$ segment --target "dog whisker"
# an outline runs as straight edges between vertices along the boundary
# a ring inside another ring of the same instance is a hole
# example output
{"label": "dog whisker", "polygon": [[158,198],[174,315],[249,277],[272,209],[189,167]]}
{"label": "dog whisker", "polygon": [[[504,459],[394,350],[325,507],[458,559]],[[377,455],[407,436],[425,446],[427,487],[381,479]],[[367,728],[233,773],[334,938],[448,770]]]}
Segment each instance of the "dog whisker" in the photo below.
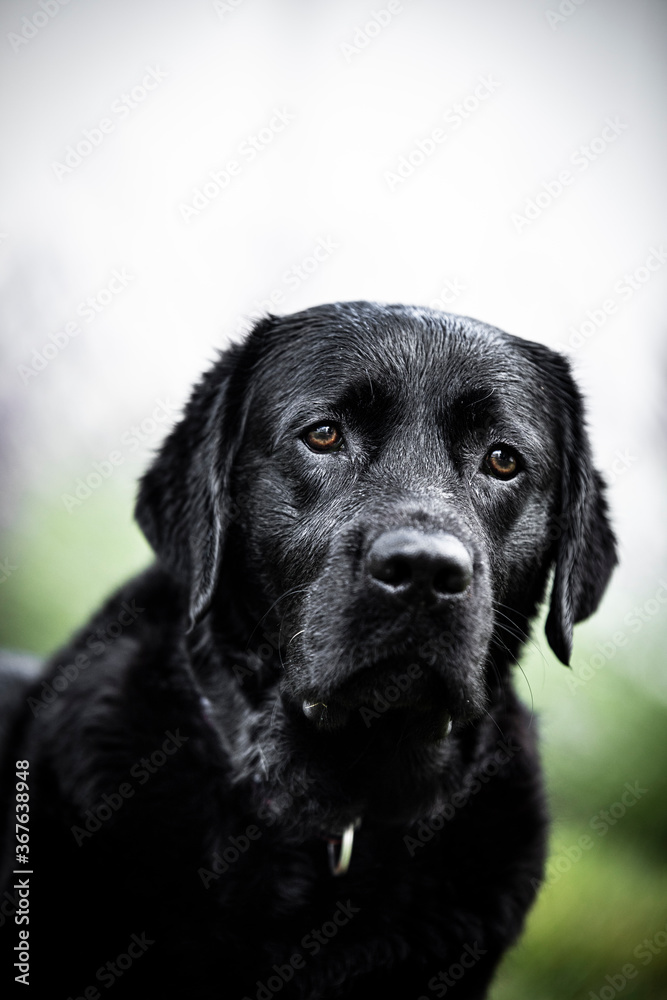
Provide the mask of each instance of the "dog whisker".
{"label": "dog whisker", "polygon": [[[495,614],[505,618],[516,631],[510,633],[523,642],[524,641],[533,648],[539,655],[545,665],[547,662],[543,651],[538,643],[509,616],[498,610],[500,606],[512,611],[513,609],[494,600],[493,602]],[[506,625],[505,627],[509,632],[510,630]],[[500,622],[497,627],[501,627]]]}
{"label": "dog whisker", "polygon": [[307,588],[303,587],[295,587],[289,589],[278,597],[257,622],[253,628],[248,638],[246,648],[249,648],[252,639],[256,631],[275,607],[283,600],[288,597],[301,592],[307,592]]}
{"label": "dog whisker", "polygon": [[500,734],[502,739],[506,739],[505,734],[501,728],[497,721],[485,707],[483,709],[483,714],[487,716],[495,726],[498,730]]}

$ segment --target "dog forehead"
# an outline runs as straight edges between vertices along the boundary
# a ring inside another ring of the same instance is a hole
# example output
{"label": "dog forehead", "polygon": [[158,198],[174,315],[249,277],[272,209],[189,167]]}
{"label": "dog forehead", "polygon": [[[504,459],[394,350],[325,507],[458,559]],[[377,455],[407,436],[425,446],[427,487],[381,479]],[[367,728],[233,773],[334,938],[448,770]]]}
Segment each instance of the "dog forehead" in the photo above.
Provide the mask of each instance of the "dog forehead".
{"label": "dog forehead", "polygon": [[256,347],[255,387],[259,397],[286,407],[296,399],[340,398],[352,386],[367,386],[371,392],[384,390],[391,395],[422,397],[432,394],[444,400],[475,392],[491,385],[502,395],[505,389],[511,393],[519,383],[528,391],[525,381],[531,367],[514,338],[482,323],[427,309],[362,305],[367,308],[334,312],[311,310],[280,320],[262,344]]}

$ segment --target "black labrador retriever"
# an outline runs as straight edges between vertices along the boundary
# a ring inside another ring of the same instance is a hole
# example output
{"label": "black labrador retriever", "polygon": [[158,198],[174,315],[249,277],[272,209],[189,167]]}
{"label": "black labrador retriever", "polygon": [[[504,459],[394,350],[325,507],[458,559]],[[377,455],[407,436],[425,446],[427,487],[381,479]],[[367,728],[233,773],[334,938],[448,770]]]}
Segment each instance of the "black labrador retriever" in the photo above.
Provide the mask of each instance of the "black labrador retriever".
{"label": "black labrador retriever", "polygon": [[545,853],[546,817],[532,718],[513,693],[511,673],[553,570],[546,636],[560,660],[569,661],[573,625],[595,611],[616,560],[601,479],[592,466],[581,400],[563,356],[474,320],[422,308],[356,302],[316,307],[291,316],[265,318],[206,373],[140,485],[136,517],[157,555],[157,564],[122,588],[40,674],[7,670],[3,794],[4,851],[0,927],[5,959],[1,981],[29,982],[38,997],[150,996],[266,1000],[274,996],[310,998],[444,997],[453,987],[459,1000],[484,997],[502,954],[517,937],[540,882]]}

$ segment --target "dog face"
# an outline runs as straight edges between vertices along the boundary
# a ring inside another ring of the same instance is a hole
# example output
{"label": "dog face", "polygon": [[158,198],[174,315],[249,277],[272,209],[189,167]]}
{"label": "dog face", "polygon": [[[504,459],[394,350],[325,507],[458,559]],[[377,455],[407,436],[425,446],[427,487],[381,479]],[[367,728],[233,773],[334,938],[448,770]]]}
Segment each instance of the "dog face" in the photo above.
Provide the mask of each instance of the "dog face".
{"label": "dog face", "polygon": [[184,417],[143,482],[136,514],[165,566],[188,587],[193,622],[210,610],[220,630],[245,617],[250,630],[268,614],[280,630],[281,648],[273,695],[292,724],[320,735],[320,748],[336,738],[359,751],[364,713],[391,685],[397,692],[382,728],[386,740],[410,746],[439,745],[453,727],[475,719],[487,709],[494,678],[516,654],[554,567],[547,636],[560,659],[569,660],[573,624],[595,610],[614,564],[614,546],[599,478],[592,468],[579,395],[563,358],[541,345],[520,340],[478,322],[425,309],[354,303],[321,307],[259,324],[243,344],[228,351],[195,391]]}
{"label": "dog face", "polygon": [[315,724],[335,728],[387,686],[391,671],[420,660],[419,649],[431,639],[443,647],[430,669],[403,691],[397,705],[441,715],[430,720],[434,729],[482,710],[485,700],[484,666],[493,629],[494,607],[509,605],[541,582],[535,576],[545,559],[559,469],[557,428],[552,418],[534,415],[543,409],[537,375],[509,344],[427,323],[401,322],[368,312],[355,324],[300,329],[289,338],[290,375],[276,370],[276,348],[262,356],[235,477],[236,492],[248,498],[241,517],[242,561],[270,605],[277,600],[293,631],[286,637],[284,691],[289,701],[309,707]]}

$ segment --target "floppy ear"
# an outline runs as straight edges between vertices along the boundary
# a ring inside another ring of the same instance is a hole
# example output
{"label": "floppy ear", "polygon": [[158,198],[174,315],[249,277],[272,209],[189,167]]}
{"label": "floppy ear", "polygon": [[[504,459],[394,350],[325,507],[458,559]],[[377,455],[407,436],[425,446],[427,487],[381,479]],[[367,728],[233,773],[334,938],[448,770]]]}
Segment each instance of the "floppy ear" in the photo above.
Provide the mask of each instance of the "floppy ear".
{"label": "floppy ear", "polygon": [[598,606],[617,560],[615,538],[609,522],[602,478],[593,467],[589,443],[585,427],[584,410],[581,396],[571,376],[568,362],[561,356],[551,352],[560,371],[556,380],[556,400],[562,420],[562,446],[560,508],[555,518],[558,534],[555,544],[555,566],[550,607],[545,630],[550,646],[562,662],[569,665],[572,647],[572,633],[574,624],[590,616]]}
{"label": "floppy ear", "polygon": [[141,479],[135,511],[137,521],[164,567],[186,587],[189,595],[190,629],[208,609],[216,587],[221,560],[226,526],[233,512],[229,486],[233,462],[241,440],[246,408],[245,379],[240,362],[244,345],[234,345],[223,353],[194,389],[183,415],[164,442],[152,465]]}

